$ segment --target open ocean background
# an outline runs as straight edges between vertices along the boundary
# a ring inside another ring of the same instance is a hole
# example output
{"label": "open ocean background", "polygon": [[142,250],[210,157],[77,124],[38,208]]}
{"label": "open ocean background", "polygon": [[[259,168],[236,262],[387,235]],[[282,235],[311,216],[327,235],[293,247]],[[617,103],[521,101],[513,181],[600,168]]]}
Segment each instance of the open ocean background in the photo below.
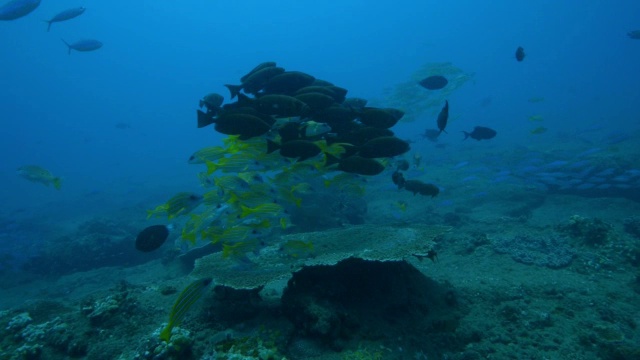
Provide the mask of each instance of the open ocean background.
{"label": "open ocean background", "polygon": [[[638,130],[640,94],[640,42],[627,38],[626,32],[637,27],[640,1],[538,1],[534,2],[420,1],[344,1],[339,3],[307,1],[224,1],[115,1],[43,1],[39,8],[24,18],[0,23],[0,122],[0,150],[4,156],[0,166],[0,200],[3,212],[43,210],[62,219],[68,213],[99,212],[111,206],[119,206],[165,189],[198,187],[197,171],[185,161],[197,148],[217,144],[222,137],[209,129],[199,130],[195,128],[195,110],[199,99],[208,92],[218,92],[229,98],[223,83],[237,83],[239,77],[261,61],[275,61],[288,69],[308,72],[349,89],[349,95],[372,99],[379,98],[384,90],[404,81],[424,63],[448,62],[476,76],[451,97],[452,115],[459,118],[448,127],[453,137],[480,124],[490,126],[500,133],[494,141],[508,151],[513,144],[535,141],[529,134],[528,107],[545,114],[545,126],[552,131],[591,129],[609,133]],[[62,192],[28,182],[16,175],[16,167],[35,163],[64,178]],[[105,43],[97,52],[68,54],[60,38],[70,41],[92,37]],[[78,18],[53,25],[49,34],[43,21],[63,9],[83,5],[88,10]],[[435,127],[435,117],[426,116],[411,123],[400,123],[395,129],[401,137]],[[520,64],[512,56],[517,46],[523,46],[528,57]],[[527,103],[530,97],[545,97],[542,104]],[[492,106],[481,107],[482,100],[489,98]],[[129,124],[131,128],[116,128],[117,123]]]}

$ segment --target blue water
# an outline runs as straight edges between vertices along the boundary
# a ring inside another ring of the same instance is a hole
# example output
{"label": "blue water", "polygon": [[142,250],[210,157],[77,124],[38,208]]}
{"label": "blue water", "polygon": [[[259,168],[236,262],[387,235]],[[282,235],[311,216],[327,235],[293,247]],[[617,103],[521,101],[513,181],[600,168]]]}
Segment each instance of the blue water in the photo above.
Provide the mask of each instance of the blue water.
{"label": "blue water", "polygon": [[[372,99],[381,98],[385,90],[405,81],[424,63],[449,62],[475,77],[451,96],[450,144],[445,160],[450,168],[469,160],[455,157],[458,136],[478,125],[490,126],[499,132],[489,145],[499,151],[540,141],[528,132],[539,124],[527,120],[530,115],[541,114],[550,133],[566,132],[570,138],[600,136],[605,144],[587,144],[574,155],[577,161],[634,133],[638,127],[640,41],[627,38],[626,33],[638,27],[639,2],[575,1],[540,1],[524,4],[502,1],[483,3],[475,1],[376,1],[313,2],[309,1],[178,2],[160,1],[124,2],[86,1],[86,13],[70,21],[54,24],[49,34],[43,21],[63,10],[80,5],[74,1],[45,1],[32,13],[17,20],[0,22],[1,130],[0,199],[4,215],[20,210],[43,210],[43,204],[59,204],[57,213],[102,211],[105,207],[133,203],[156,190],[198,188],[197,170],[185,161],[198,148],[219,143],[222,137],[211,130],[195,128],[195,110],[201,96],[212,91],[227,95],[223,83],[234,83],[257,63],[272,60],[289,70],[305,71],[349,89],[349,95]],[[29,182],[16,175],[16,167],[36,163],[65,178],[62,192]],[[435,125],[435,117],[424,116],[413,123],[402,123],[394,128],[398,135],[409,137]],[[62,39],[71,42],[86,38],[97,39],[105,44],[98,51],[68,54]],[[555,165],[571,159],[544,158],[543,171],[554,171]],[[521,64],[514,59],[514,50],[522,45],[527,55]],[[500,167],[492,177],[502,182],[501,171],[514,171]],[[426,161],[442,161],[443,156],[426,156]],[[541,103],[527,102],[531,97],[544,97]],[[479,175],[465,173],[458,182]],[[571,172],[577,173],[584,168],[577,165]],[[86,202],[97,194],[99,201]],[[123,200],[117,204],[109,203],[115,198]],[[613,175],[624,176],[623,169]]]}

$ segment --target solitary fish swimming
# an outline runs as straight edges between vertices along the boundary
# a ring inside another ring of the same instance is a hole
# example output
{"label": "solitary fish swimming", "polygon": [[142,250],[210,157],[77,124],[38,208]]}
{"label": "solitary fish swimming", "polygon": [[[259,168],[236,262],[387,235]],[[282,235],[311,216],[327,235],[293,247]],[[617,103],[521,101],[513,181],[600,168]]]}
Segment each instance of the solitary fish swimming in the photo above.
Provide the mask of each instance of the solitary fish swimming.
{"label": "solitary fish swimming", "polygon": [[13,0],[0,7],[0,20],[14,20],[22,17],[27,15],[37,8],[40,4],[41,0]]}
{"label": "solitary fish swimming", "polygon": [[72,49],[81,52],[87,52],[96,50],[102,47],[103,43],[97,40],[90,39],[80,40],[71,44],[67,43],[64,39],[60,39],[68,46],[68,53],[70,54]]}
{"label": "solitary fish swimming", "polygon": [[47,186],[52,184],[55,188],[59,190],[61,186],[62,179],[53,175],[52,173],[45,169],[39,166],[33,165],[26,165],[28,166],[23,166],[17,169],[17,174],[30,181],[35,182],[41,183]]}
{"label": "solitary fish swimming", "polygon": [[445,101],[445,104],[438,116],[437,121],[437,126],[440,132],[440,133],[445,132],[446,133],[445,129],[447,125],[449,114],[449,106],[448,101]]}
{"label": "solitary fish swimming", "polygon": [[86,9],[85,7],[76,7],[78,8],[73,8],[65,10],[57,14],[49,20],[45,20],[48,24],[47,32],[48,31],[49,31],[52,24],[52,23],[56,22],[60,22],[72,19],[82,14],[83,14]]}

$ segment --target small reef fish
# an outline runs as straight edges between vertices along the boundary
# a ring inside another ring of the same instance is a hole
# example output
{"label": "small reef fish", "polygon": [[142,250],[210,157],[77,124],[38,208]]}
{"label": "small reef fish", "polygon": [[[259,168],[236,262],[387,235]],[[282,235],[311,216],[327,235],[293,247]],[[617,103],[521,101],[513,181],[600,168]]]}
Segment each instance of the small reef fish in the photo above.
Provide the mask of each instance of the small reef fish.
{"label": "small reef fish", "polygon": [[537,135],[545,133],[548,129],[546,127],[540,126],[530,131],[530,134],[535,135]]}
{"label": "small reef fish", "polygon": [[71,44],[70,44],[63,39],[61,39],[65,44],[68,48],[68,54],[71,54],[71,50],[75,50],[81,52],[87,52],[94,51],[101,48],[103,45],[103,43],[97,40],[89,39],[80,40]]}
{"label": "small reef fish", "polygon": [[160,216],[166,214],[169,219],[188,214],[197,207],[204,201],[204,197],[194,193],[188,192],[180,192],[171,198],[164,204],[157,206],[155,209],[147,211],[147,218],[154,216]]}
{"label": "small reef fish", "polygon": [[636,39],[640,40],[640,30],[635,30],[627,33],[628,37],[632,39]]}
{"label": "small reef fish", "polygon": [[40,5],[41,1],[39,0],[12,0],[0,7],[0,20],[14,20],[23,17],[27,15],[33,11]]}
{"label": "small reef fish", "polygon": [[281,245],[281,251],[287,255],[293,258],[305,258],[313,256],[314,250],[313,244],[310,240],[306,242],[301,240],[290,240]]}
{"label": "small reef fish", "polygon": [[62,179],[53,175],[47,170],[39,166],[33,165],[26,165],[28,166],[23,166],[17,169],[17,173],[24,178],[30,181],[44,184],[44,185],[48,186],[52,184],[58,191],[61,187]]}
{"label": "small reef fish", "polygon": [[420,85],[425,88],[429,90],[438,90],[443,88],[448,84],[448,80],[443,76],[439,75],[433,75],[435,76],[430,76],[420,81],[419,84]]}
{"label": "small reef fish", "polygon": [[521,62],[523,61],[525,57],[525,53],[523,48],[521,47],[522,46],[518,47],[515,53],[516,60],[519,62]]}
{"label": "small reef fish", "polygon": [[152,225],[142,230],[137,236],[135,244],[136,249],[142,252],[150,252],[158,249],[166,240],[169,234],[169,227],[162,225]]}
{"label": "small reef fish", "polygon": [[544,120],[543,116],[541,115],[533,115],[528,118],[528,120],[534,122],[540,122]]}
{"label": "small reef fish", "polygon": [[480,126],[476,126],[473,130],[473,131],[469,133],[470,132],[462,131],[465,137],[464,140],[465,140],[470,137],[473,139],[480,141],[481,140],[486,140],[494,138],[497,134],[498,133],[494,130],[490,128]]}
{"label": "small reef fish", "polygon": [[440,133],[440,131],[436,129],[426,129],[424,133],[423,132],[422,137],[427,139],[433,142],[436,142]]}
{"label": "small reef fish", "polygon": [[173,327],[178,326],[184,318],[184,317],[193,304],[199,300],[204,293],[206,288],[212,283],[212,278],[205,278],[194,281],[190,284],[181,292],[172,308],[167,326],[160,332],[160,339],[168,343],[170,340]]}
{"label": "small reef fish", "polygon": [[47,32],[49,32],[51,27],[52,23],[66,21],[82,15],[86,9],[85,7],[78,7],[74,8],[68,9],[59,13],[54,16],[49,20],[45,20],[46,23],[48,23]]}
{"label": "small reef fish", "polygon": [[446,128],[449,115],[449,106],[448,101],[445,101],[445,104],[438,116],[437,121],[437,126],[440,132],[440,133],[445,132],[446,134],[445,128]]}

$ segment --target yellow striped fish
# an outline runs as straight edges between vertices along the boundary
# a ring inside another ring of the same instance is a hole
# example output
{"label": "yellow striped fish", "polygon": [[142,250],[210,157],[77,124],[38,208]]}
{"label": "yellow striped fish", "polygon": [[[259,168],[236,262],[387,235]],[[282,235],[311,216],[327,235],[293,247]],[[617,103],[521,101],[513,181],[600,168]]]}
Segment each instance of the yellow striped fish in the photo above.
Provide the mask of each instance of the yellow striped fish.
{"label": "yellow striped fish", "polygon": [[160,334],[160,339],[168,343],[171,337],[171,334],[173,327],[178,326],[191,306],[203,295],[204,291],[213,280],[210,278],[203,278],[195,281],[188,285],[180,294],[173,306],[170,315],[169,321],[167,325]]}

